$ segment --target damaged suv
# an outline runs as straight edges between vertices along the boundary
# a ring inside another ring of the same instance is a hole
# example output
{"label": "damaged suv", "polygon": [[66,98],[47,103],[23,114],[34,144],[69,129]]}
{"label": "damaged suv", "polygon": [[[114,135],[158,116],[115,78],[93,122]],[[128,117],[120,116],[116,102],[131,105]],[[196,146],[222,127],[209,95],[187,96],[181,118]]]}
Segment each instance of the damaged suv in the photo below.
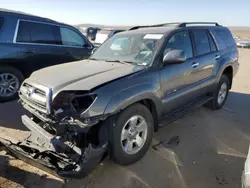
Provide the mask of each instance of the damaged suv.
{"label": "damaged suv", "polygon": [[48,168],[63,178],[79,178],[85,175],[99,163],[106,153],[119,164],[131,164],[142,158],[149,148],[153,134],[158,128],[182,116],[193,109],[204,104],[214,109],[220,109],[224,104],[232,85],[232,80],[238,69],[238,52],[232,36],[228,29],[215,23],[179,23],[175,24],[165,24],[150,26],[135,27],[128,31],[117,34],[109,39],[95,51],[89,59],[71,63],[49,67],[35,72],[23,82],[19,94],[22,104],[33,116],[22,115],[23,124],[31,130],[31,135],[20,142],[14,142],[9,138],[0,138],[1,142],[15,155],[35,165]]}

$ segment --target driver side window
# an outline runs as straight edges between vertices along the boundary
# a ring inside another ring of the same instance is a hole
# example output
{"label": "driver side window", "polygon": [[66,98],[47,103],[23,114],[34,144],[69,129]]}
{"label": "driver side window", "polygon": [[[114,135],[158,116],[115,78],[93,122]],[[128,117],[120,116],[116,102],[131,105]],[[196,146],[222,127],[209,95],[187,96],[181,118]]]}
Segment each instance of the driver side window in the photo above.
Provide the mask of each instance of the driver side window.
{"label": "driver side window", "polygon": [[164,57],[169,51],[174,50],[183,50],[185,53],[187,59],[193,57],[193,52],[191,40],[190,36],[188,31],[183,31],[176,33],[172,35],[170,39],[168,41],[165,47],[164,53]]}
{"label": "driver side window", "polygon": [[62,27],[60,27],[60,32],[62,41],[62,45],[73,46],[82,47],[88,43],[84,40],[84,38],[74,31],[70,29]]}

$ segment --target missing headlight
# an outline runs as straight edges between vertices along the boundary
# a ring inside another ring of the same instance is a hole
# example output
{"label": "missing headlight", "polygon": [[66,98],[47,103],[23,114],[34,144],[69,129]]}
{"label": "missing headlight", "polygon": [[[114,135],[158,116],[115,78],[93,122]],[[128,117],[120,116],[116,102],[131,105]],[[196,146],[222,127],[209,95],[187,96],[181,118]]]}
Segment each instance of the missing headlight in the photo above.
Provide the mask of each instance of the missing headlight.
{"label": "missing headlight", "polygon": [[74,108],[76,112],[84,113],[94,102],[96,100],[97,96],[96,94],[87,94],[83,95],[76,96],[72,99],[71,103]]}
{"label": "missing headlight", "polygon": [[59,117],[63,118],[66,116],[70,117],[73,116],[75,117],[78,116],[83,113],[93,104],[97,97],[97,95],[95,94],[84,92],[75,92],[65,91],[58,94],[52,103],[52,108],[54,112],[54,115],[56,115]]}

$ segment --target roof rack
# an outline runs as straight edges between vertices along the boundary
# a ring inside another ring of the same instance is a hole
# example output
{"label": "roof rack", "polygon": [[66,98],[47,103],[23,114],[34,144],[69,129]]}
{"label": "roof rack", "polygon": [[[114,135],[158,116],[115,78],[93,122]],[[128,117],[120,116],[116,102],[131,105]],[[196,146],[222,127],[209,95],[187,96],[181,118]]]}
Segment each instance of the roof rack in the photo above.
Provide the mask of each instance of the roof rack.
{"label": "roof rack", "polygon": [[221,26],[216,22],[183,22],[185,23],[180,23],[179,27],[186,27],[188,25],[210,25]]}
{"label": "roof rack", "polygon": [[187,27],[187,25],[210,25],[221,26],[216,22],[175,22],[171,23],[167,23],[152,25],[136,26],[130,28],[129,30],[135,30],[140,28],[153,27],[162,27],[171,26],[171,25],[176,28]]}

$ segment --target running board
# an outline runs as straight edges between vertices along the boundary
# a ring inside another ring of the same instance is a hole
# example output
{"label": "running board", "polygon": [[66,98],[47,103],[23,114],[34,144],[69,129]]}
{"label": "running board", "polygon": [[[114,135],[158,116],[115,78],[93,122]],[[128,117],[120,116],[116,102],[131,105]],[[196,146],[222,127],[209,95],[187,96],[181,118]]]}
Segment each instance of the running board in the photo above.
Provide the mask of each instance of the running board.
{"label": "running board", "polygon": [[212,99],[214,97],[208,96],[205,96],[201,97],[197,100],[187,105],[180,109],[165,116],[160,120],[159,127],[162,127],[180,118],[184,116],[190,112],[203,105]]}

